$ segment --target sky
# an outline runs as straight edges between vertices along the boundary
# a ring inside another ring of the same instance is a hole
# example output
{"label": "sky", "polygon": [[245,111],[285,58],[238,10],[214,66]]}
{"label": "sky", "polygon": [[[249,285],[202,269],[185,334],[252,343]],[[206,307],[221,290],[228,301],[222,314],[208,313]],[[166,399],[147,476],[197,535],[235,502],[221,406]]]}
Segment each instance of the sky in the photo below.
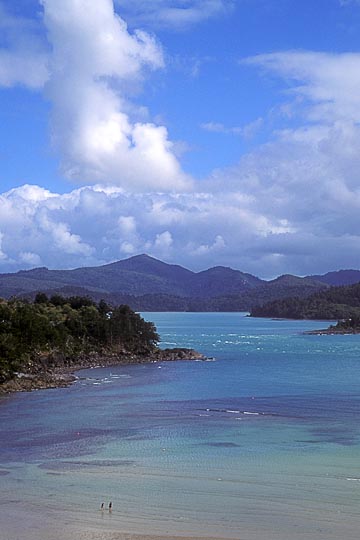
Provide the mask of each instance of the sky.
{"label": "sky", "polygon": [[101,265],[142,253],[198,271],[214,266],[228,266],[268,279],[287,273],[307,275],[360,266],[360,0],[129,0],[0,0],[0,273],[36,267],[65,268]]}

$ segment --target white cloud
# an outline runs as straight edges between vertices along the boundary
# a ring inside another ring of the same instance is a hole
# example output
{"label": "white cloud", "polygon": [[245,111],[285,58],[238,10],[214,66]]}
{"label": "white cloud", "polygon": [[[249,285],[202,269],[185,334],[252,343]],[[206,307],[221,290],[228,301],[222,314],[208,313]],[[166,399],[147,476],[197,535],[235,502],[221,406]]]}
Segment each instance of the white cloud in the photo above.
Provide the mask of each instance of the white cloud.
{"label": "white cloud", "polygon": [[321,164],[301,160],[301,150],[290,142],[275,154],[272,148],[266,147],[234,168],[219,173],[220,189],[213,185],[212,192],[184,193],[131,193],[115,188],[97,186],[80,188],[65,194],[50,193],[35,187],[17,188],[0,196],[0,206],[7,211],[0,213],[1,248],[0,271],[43,265],[53,268],[66,268],[101,264],[145,252],[169,262],[175,262],[194,269],[202,269],[216,265],[227,265],[265,277],[287,272],[304,274],[344,267],[357,267],[360,254],[360,227],[358,217],[360,209],[360,195],[358,186],[346,186],[340,173],[337,177]]}
{"label": "white cloud", "polygon": [[24,264],[27,268],[29,266],[32,267],[39,267],[42,263],[41,259],[39,255],[31,252],[25,251],[27,252],[20,252],[19,255],[19,262]]}
{"label": "white cloud", "polygon": [[172,235],[169,231],[165,231],[161,233],[156,235],[156,237],[154,245],[155,252],[164,254],[168,253],[173,244],[173,239]]}
{"label": "white cloud", "polygon": [[[359,267],[360,226],[358,218],[360,207],[360,179],[358,173],[360,166],[360,54],[331,54],[307,52],[286,52],[258,56],[245,61],[287,82],[287,88],[284,99],[294,127],[283,127],[274,132],[272,140],[241,159],[237,165],[221,171],[215,171],[206,187],[210,192],[228,190],[241,193],[245,198],[241,206],[257,216],[257,234],[245,248],[249,258],[249,268],[254,266],[257,257],[273,270],[307,273],[343,267]],[[273,226],[270,233],[267,225],[268,221]],[[264,223],[263,234],[260,227],[263,219]],[[280,225],[278,229],[274,226],[276,222]],[[221,125],[216,128],[221,131]]]}
{"label": "white cloud", "polygon": [[221,235],[217,235],[212,244],[206,244],[196,245],[191,241],[189,242],[187,247],[189,251],[189,254],[195,257],[201,257],[208,254],[212,252],[218,252],[216,251],[222,252],[226,246],[226,243]]}
{"label": "white cloud", "polygon": [[239,129],[237,128],[226,128],[224,124],[217,122],[207,122],[201,124],[200,127],[205,130],[210,132],[219,133],[225,133],[232,132],[233,129]]}
{"label": "white cloud", "polygon": [[117,0],[116,2],[119,7],[119,12],[129,19],[132,23],[141,24],[146,24],[154,28],[167,28],[179,30],[183,30],[206,19],[229,12],[234,5],[234,0]]}
{"label": "white cloud", "polygon": [[301,100],[294,101],[294,108],[302,113],[308,121],[324,123],[328,125],[340,120],[355,122],[360,122],[359,94],[360,82],[360,53],[350,53],[336,54],[305,51],[289,51],[255,56],[242,62],[259,67],[282,78],[287,79],[291,86],[288,93],[301,98]]}
{"label": "white cloud", "polygon": [[5,261],[6,263],[7,261],[7,255],[3,252],[2,248],[2,244],[4,236],[4,235],[1,231],[0,233],[0,264]]}
{"label": "white cloud", "polygon": [[[14,18],[6,14],[0,3],[0,27],[5,37],[5,46],[0,51],[0,86],[11,87],[20,83],[32,89],[42,89],[52,105],[52,144],[60,155],[62,172],[67,178],[80,183],[106,183],[134,190],[152,189],[169,190],[180,190],[191,187],[191,180],[182,170],[176,155],[176,148],[170,140],[166,127],[150,121],[147,109],[130,102],[133,94],[138,92],[145,75],[164,66],[162,48],[154,37],[140,30],[129,32],[125,21],[114,12],[113,0],[99,0],[92,2],[85,0],[38,0],[43,8],[43,26],[33,21]],[[44,36],[44,29],[47,35],[47,43]]]}
{"label": "white cloud", "polygon": [[133,121],[135,107],[128,102],[129,83],[141,81],[145,69],[153,70],[163,66],[162,49],[153,37],[139,30],[130,34],[124,21],[114,13],[112,0],[100,0],[90,3],[84,0],[41,0],[44,10],[44,19],[48,32],[48,37],[53,49],[49,81],[46,86],[46,93],[53,105],[53,143],[62,155],[62,168],[65,176],[78,181],[117,184],[134,190],[143,189],[181,190],[190,185],[190,181],[182,171],[173,151],[166,128],[150,122]]}
{"label": "white cloud", "polygon": [[199,126],[203,129],[210,132],[217,133],[236,135],[243,137],[245,139],[250,139],[254,137],[257,133],[263,126],[264,122],[262,118],[259,118],[243,126],[238,126],[228,127],[221,123],[215,122],[211,122],[203,123]]}
{"label": "white cloud", "polygon": [[360,53],[334,54],[307,52],[287,52],[257,56],[246,61],[288,80],[290,84],[289,94],[294,96],[293,106],[297,116],[299,126],[280,130],[276,133],[273,142],[260,149],[258,153],[244,161],[240,168],[245,166],[248,178],[257,179],[258,185],[262,185],[265,196],[271,202],[276,197],[274,208],[279,218],[280,211],[298,225],[308,216],[313,227],[342,232],[347,228],[349,234],[358,230],[353,210],[359,206],[360,182],[358,174],[360,163]]}
{"label": "white cloud", "polygon": [[208,193],[187,194],[131,193],[99,187],[84,187],[62,195],[48,192],[39,188],[26,186],[1,194],[0,204],[2,208],[7,207],[12,219],[7,219],[6,214],[0,213],[0,229],[2,233],[2,254],[0,270],[15,269],[40,263],[53,268],[98,264],[114,260],[137,253],[148,252],[153,255],[192,266],[196,255],[195,265],[201,268],[211,265],[214,255],[230,262],[239,245],[249,245],[256,236],[278,230],[282,224],[258,217],[251,208],[239,207],[241,203],[251,200],[234,193],[212,195]]}

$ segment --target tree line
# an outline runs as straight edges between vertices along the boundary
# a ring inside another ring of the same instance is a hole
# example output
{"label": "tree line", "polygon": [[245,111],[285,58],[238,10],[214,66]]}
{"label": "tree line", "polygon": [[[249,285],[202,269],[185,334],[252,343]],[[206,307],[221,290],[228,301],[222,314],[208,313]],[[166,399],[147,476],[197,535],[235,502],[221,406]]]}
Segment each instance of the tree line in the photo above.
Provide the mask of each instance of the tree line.
{"label": "tree line", "polygon": [[250,316],[259,317],[291,318],[296,319],[332,319],[357,321],[360,316],[360,283],[354,285],[338,287],[332,287],[325,291],[318,292],[306,298],[294,297],[276,300],[253,308]]}
{"label": "tree line", "polygon": [[69,362],[76,362],[77,357],[94,352],[127,354],[125,353],[147,354],[155,349],[159,340],[159,336],[153,323],[146,321],[126,305],[114,307],[102,300],[97,303],[86,297],[76,296],[65,298],[59,295],[54,295],[49,298],[44,293],[38,293],[32,303],[25,300],[13,299],[8,301],[0,300],[0,383],[13,377],[17,371],[29,369],[41,361],[49,362],[59,354]]}

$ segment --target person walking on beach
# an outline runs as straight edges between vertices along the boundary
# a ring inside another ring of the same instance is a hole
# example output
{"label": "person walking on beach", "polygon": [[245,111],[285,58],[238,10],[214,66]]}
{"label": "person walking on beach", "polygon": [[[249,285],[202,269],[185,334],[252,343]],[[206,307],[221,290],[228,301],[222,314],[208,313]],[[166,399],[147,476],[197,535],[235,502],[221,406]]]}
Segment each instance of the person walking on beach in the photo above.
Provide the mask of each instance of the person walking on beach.
{"label": "person walking on beach", "polygon": [[112,510],[112,503],[110,500],[109,504],[109,508],[108,506],[109,509],[109,512],[113,511]]}
{"label": "person walking on beach", "polygon": [[101,509],[103,512],[104,508],[104,504],[106,503],[102,502],[101,505]]}

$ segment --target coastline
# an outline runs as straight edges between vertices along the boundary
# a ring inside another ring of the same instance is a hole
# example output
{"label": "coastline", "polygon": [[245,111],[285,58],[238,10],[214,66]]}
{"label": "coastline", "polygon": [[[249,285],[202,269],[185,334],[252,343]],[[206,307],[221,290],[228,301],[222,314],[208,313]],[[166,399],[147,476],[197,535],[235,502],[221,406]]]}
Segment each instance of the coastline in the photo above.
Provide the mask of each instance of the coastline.
{"label": "coastline", "polygon": [[304,332],[304,334],[309,335],[359,335],[360,333],[360,329],[338,328],[334,326],[330,326],[329,328],[325,329],[313,330]]}
{"label": "coastline", "polygon": [[0,384],[0,396],[16,392],[27,392],[44,389],[59,388],[66,387],[78,380],[74,373],[83,369],[109,367],[119,365],[125,365],[175,361],[182,361],[203,360],[207,359],[204,355],[192,349],[184,348],[174,348],[172,349],[157,349],[150,353],[141,355],[132,353],[108,354],[93,353],[79,358],[70,364],[63,364],[48,370],[34,373],[29,372],[25,373],[18,373],[16,377]]}

